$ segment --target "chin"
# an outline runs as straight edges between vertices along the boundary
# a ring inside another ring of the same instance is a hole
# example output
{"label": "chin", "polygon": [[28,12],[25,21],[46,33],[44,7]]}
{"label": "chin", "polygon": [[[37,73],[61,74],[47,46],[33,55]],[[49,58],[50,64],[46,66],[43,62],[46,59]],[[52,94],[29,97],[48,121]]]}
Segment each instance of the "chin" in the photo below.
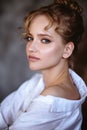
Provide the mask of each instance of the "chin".
{"label": "chin", "polygon": [[29,69],[33,71],[36,71],[41,70],[35,66],[29,66]]}

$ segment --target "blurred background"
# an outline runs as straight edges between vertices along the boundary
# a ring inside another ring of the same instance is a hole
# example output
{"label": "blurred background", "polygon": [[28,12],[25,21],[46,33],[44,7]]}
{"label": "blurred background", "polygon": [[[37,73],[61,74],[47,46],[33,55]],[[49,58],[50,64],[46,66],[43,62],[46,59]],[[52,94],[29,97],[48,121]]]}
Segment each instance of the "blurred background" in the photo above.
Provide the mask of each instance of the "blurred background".
{"label": "blurred background", "polygon": [[[0,3],[0,102],[10,93],[18,88],[21,84],[32,76],[35,72],[31,72],[28,67],[28,65],[25,52],[25,42],[22,38],[21,33],[22,33],[18,28],[22,26],[23,26],[23,19],[26,14],[30,11],[43,5],[46,5],[52,2],[53,0],[12,0],[1,0]],[[87,38],[86,40],[87,34],[87,0],[77,0],[81,5],[84,9],[83,18],[84,16],[85,31],[82,42],[81,43],[79,47],[79,54],[77,57],[76,66],[75,70],[83,77],[86,82],[87,82]]]}

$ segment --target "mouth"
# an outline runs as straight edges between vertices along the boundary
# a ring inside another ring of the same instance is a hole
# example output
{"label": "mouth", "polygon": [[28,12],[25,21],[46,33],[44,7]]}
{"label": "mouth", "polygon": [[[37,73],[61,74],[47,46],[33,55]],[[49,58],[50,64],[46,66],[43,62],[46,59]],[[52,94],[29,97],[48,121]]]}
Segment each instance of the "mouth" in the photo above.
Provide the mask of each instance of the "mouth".
{"label": "mouth", "polygon": [[40,60],[40,58],[33,56],[29,55],[31,56],[28,56],[28,60],[31,61],[35,62],[39,60]]}

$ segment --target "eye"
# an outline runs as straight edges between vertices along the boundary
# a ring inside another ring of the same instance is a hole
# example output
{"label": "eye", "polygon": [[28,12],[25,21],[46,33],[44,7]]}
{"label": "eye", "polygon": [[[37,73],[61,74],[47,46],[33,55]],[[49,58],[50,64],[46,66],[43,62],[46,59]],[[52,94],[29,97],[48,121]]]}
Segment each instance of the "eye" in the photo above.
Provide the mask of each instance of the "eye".
{"label": "eye", "polygon": [[42,41],[41,39],[42,43],[47,44],[51,42],[49,39],[42,39]]}
{"label": "eye", "polygon": [[26,36],[24,39],[28,42],[33,40],[34,39],[30,36]]}

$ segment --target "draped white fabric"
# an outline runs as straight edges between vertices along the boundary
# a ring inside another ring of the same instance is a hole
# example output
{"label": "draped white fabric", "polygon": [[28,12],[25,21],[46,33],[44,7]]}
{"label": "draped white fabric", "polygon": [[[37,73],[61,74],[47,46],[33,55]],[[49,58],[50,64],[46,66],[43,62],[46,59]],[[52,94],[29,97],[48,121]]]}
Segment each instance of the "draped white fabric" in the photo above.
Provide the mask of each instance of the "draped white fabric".
{"label": "draped white fabric", "polygon": [[9,95],[1,104],[0,109],[0,130],[43,130],[81,130],[82,117],[81,108],[82,104],[84,101],[87,95],[87,88],[84,82],[75,72],[70,69],[70,73],[73,80],[76,85],[81,97],[79,100],[71,100],[58,97],[55,97],[51,95],[43,96],[39,94],[44,90],[44,85],[43,78],[41,74],[37,74],[32,78],[21,85],[18,90]]}

